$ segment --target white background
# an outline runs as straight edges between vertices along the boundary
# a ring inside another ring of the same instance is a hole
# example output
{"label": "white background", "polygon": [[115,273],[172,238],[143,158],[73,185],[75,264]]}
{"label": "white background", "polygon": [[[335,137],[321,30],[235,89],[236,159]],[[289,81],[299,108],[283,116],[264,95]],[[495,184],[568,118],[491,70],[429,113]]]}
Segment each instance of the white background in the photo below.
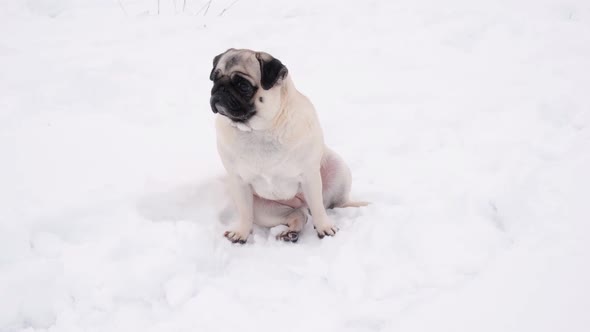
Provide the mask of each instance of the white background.
{"label": "white background", "polygon": [[[162,1],[157,15],[157,0],[45,0],[11,1],[0,1],[0,331],[455,331],[588,331],[590,327],[590,214],[589,210],[590,164],[590,1],[425,1],[248,0],[190,1]],[[255,229],[246,246],[232,245],[221,236],[233,218],[219,178],[224,172],[217,156],[209,96],[212,57],[231,47],[269,51],[287,65],[297,87],[316,104],[328,144],[345,158],[353,172],[353,198],[374,203],[367,208],[331,211],[341,231],[336,237],[319,240],[308,223],[297,245],[275,241],[279,229]]]}

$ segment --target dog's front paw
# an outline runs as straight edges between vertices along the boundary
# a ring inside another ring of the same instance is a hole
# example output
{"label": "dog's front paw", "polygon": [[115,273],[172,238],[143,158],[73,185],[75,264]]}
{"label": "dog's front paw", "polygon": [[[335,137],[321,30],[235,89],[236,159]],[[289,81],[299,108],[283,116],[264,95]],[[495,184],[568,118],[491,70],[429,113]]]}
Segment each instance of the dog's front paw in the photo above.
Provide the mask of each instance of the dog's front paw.
{"label": "dog's front paw", "polygon": [[333,236],[338,232],[338,228],[336,227],[334,223],[329,220],[324,221],[316,223],[314,227],[316,229],[318,236],[320,239],[326,236]]}
{"label": "dog's front paw", "polygon": [[227,239],[233,243],[238,243],[242,244],[246,243],[247,240],[249,236],[251,229],[241,228],[236,228],[225,232],[224,235]]}

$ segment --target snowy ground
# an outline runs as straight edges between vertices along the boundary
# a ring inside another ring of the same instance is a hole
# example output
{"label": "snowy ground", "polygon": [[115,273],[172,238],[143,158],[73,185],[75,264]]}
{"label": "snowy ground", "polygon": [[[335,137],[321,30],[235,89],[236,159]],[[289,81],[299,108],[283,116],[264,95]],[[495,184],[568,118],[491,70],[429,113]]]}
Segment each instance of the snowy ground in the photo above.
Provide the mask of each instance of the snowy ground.
{"label": "snowy ground", "polygon": [[[182,1],[162,1],[158,17],[156,0],[103,1],[31,0],[22,3],[2,1],[0,12],[0,331],[587,331],[590,327],[590,256],[588,199],[590,190],[590,3],[586,1],[299,1],[249,0],[189,1],[182,14]],[[246,246],[232,245],[221,236],[229,221],[224,210],[227,200],[218,179],[223,173],[216,150],[209,101],[211,58],[231,46],[265,50],[281,59],[289,68],[296,85],[316,103],[328,143],[348,161],[353,171],[353,197],[374,202],[370,207],[331,212],[341,230],[337,237],[319,240],[309,224],[297,245],[276,242],[274,236],[279,230],[256,229]]]}

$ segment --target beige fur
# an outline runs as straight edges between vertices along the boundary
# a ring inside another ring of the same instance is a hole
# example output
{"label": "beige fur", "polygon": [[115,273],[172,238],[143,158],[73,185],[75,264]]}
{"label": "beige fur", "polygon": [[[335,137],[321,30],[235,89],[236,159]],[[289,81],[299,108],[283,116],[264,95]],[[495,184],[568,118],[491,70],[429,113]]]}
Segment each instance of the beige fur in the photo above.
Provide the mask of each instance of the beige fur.
{"label": "beige fur", "polygon": [[[217,114],[216,125],[218,151],[224,166],[228,173],[230,193],[238,211],[239,219],[236,225],[224,234],[231,242],[245,242],[251,232],[253,223],[265,226],[287,225],[290,229],[278,236],[284,239],[287,233],[293,235],[301,230],[307,218],[305,211],[309,208],[315,228],[320,237],[336,235],[337,228],[326,212],[326,207],[364,206],[364,203],[349,202],[351,176],[348,168],[339,156],[325,146],[321,127],[313,104],[296,89],[289,74],[268,90],[259,89],[255,96],[256,114],[246,123],[236,123],[225,116]],[[221,74],[232,74],[226,72],[226,61],[230,58],[239,58],[234,68],[229,68],[229,72],[236,71],[246,75],[257,85],[262,76],[253,50],[230,50],[223,55],[217,65]],[[323,187],[320,167],[325,168],[330,178],[329,185]],[[283,203],[297,196],[303,198],[292,202],[305,201],[301,207]]]}

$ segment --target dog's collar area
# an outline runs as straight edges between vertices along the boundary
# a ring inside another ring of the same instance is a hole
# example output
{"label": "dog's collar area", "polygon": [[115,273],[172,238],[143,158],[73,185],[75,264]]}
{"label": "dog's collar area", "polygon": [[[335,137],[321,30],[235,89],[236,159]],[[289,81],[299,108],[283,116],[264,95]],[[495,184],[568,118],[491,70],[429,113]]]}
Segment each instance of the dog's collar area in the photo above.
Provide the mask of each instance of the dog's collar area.
{"label": "dog's collar area", "polygon": [[246,124],[242,122],[231,121],[231,125],[241,131],[248,132],[252,131],[252,128]]}

